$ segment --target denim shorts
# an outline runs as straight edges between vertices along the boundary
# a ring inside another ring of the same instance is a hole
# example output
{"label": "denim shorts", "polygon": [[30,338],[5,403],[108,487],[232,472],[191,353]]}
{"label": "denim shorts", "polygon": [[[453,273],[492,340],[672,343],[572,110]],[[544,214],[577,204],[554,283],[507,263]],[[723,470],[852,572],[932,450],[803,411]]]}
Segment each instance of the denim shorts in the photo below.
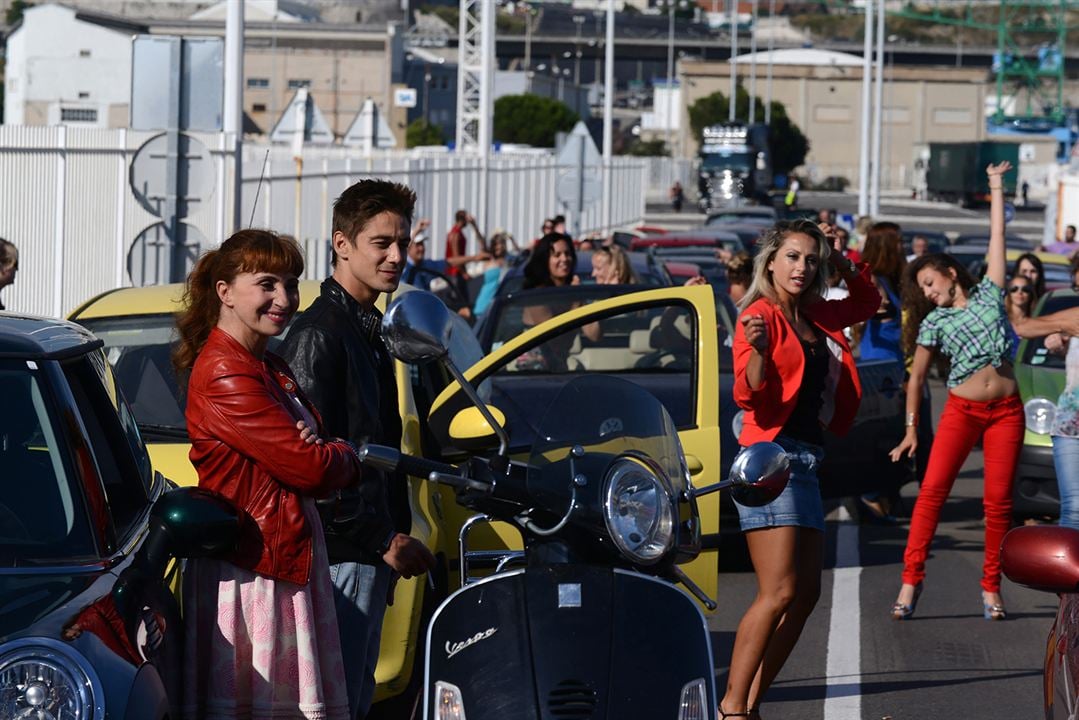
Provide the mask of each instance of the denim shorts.
{"label": "denim shorts", "polygon": [[820,446],[795,440],[781,434],[773,440],[786,450],[790,457],[791,476],[786,488],[774,501],[758,508],[735,503],[739,514],[741,528],[743,532],[769,527],[796,526],[824,531],[824,516],[817,471],[823,456],[823,450]]}

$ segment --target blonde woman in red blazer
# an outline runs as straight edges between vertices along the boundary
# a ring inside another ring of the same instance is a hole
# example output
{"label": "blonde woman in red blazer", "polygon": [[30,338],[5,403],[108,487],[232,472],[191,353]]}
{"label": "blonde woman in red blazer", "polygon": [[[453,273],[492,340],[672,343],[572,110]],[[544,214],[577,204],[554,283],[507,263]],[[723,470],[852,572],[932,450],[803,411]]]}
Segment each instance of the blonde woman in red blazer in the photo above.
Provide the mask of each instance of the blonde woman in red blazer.
{"label": "blonde woman in red blazer", "polygon": [[[867,265],[856,266],[839,252],[833,226],[797,221],[780,223],[764,236],[754,264],[754,279],[744,299],[734,342],[735,400],[745,411],[740,445],[770,440],[779,444],[790,454],[792,475],[786,489],[773,503],[757,508],[736,504],[758,582],[758,595],[744,615],[737,631],[725,695],[719,705],[720,717],[758,717],[759,702],[788,657],[819,597],[823,549],[823,512],[816,470],[821,460],[824,429],[839,435],[848,432],[858,408],[862,388],[843,329],[873,317],[881,301]],[[826,282],[825,262],[846,281],[850,294],[846,299],[824,301]]]}

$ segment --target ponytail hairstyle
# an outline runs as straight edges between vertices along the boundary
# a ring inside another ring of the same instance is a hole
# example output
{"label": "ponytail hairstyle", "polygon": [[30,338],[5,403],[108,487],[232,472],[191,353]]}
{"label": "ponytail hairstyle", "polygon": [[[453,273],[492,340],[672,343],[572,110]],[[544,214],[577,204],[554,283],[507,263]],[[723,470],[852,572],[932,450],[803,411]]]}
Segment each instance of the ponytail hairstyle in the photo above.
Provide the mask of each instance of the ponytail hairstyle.
{"label": "ponytail hairstyle", "polygon": [[219,281],[230,283],[241,273],[252,272],[288,273],[300,277],[304,268],[303,255],[296,241],[267,230],[245,229],[234,234],[217,249],[209,251],[200,257],[187,279],[182,301],[183,308],[177,316],[176,322],[179,340],[171,358],[178,378],[186,378],[198,355],[218,321],[221,306],[216,287]]}
{"label": "ponytail hairstyle", "polygon": [[926,297],[918,282],[918,274],[922,269],[931,268],[942,274],[947,275],[954,270],[956,283],[960,285],[968,295],[977,283],[968,269],[951,255],[940,253],[934,253],[917,258],[907,265],[904,276],[902,296],[902,304],[906,315],[903,322],[902,335],[902,348],[905,355],[912,356],[915,351],[920,324],[936,305]]}

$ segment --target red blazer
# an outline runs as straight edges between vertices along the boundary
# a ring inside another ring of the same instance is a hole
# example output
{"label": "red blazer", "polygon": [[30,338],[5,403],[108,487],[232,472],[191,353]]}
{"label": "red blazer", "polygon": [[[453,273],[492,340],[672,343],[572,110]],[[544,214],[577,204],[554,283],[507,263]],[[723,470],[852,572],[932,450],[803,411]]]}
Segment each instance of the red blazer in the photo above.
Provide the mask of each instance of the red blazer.
{"label": "red blazer", "polygon": [[231,500],[246,515],[237,546],[228,559],[236,565],[270,577],[302,585],[308,582],[312,556],[312,533],[303,511],[303,496],[323,496],[360,479],[360,465],[348,443],[331,441],[321,445],[303,443],[295,426],[299,416],[291,407],[290,391],[298,397],[315,419],[320,417],[302,395],[285,362],[269,352],[262,363],[227,333],[215,328],[198,356],[191,373],[187,394],[186,417],[191,444],[190,459],[199,475],[199,487],[214,491]]}
{"label": "red blazer", "polygon": [[[735,381],[733,390],[735,402],[746,411],[739,441],[743,447],[759,441],[771,441],[777,436],[795,407],[804,369],[804,355],[798,336],[777,305],[765,298],[760,298],[742,312],[763,315],[770,342],[763,383],[757,390],[750,389],[746,375],[746,368],[753,349],[746,340],[742,322],[736,323],[733,350]],[[881,296],[872,282],[869,265],[861,263],[858,275],[846,281],[851,295],[845,299],[814,302],[803,309],[807,319],[823,332],[831,354],[829,376],[826,380],[825,402],[821,414],[821,422],[833,433],[843,435],[850,429],[860,403],[861,387],[852,353],[843,332],[845,328],[871,318],[880,306]]]}

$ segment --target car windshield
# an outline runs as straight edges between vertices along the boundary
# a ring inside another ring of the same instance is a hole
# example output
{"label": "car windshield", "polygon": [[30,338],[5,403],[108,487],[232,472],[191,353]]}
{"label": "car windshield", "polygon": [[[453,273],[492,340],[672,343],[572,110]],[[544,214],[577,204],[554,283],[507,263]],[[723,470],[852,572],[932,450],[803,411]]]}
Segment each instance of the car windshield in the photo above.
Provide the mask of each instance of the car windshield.
{"label": "car windshield", "polygon": [[747,171],[754,165],[753,155],[747,150],[716,150],[701,154],[701,169],[708,171],[736,170]]}
{"label": "car windshield", "polygon": [[[1047,368],[1063,369],[1065,365],[1065,355],[1050,352],[1044,345],[1045,337],[1028,339],[1021,361],[1026,364]],[[1048,296],[1036,314],[1038,316],[1046,315],[1073,307],[1079,306],[1079,295],[1070,293]]]}
{"label": "car windshield", "polygon": [[143,434],[148,441],[186,438],[186,422],[171,361],[171,351],[176,335],[174,315],[169,314],[81,320],[81,324],[92,332],[104,342],[107,356],[114,369],[117,380]]}
{"label": "car windshield", "polygon": [[0,360],[0,395],[3,399],[4,412],[0,414],[0,466],[3,470],[4,483],[0,483],[0,567],[32,566],[94,557],[95,548],[82,495],[65,448],[63,425],[46,391],[45,377],[35,362],[22,360]]}

